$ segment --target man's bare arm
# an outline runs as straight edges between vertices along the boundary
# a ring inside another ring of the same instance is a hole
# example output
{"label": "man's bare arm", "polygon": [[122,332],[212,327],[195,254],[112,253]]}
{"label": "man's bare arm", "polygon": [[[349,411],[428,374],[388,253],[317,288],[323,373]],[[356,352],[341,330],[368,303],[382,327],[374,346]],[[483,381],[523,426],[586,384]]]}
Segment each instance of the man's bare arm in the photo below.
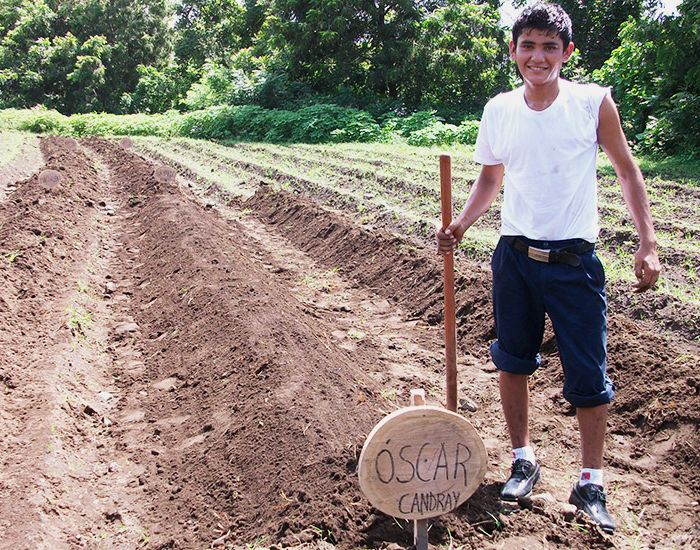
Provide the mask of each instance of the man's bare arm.
{"label": "man's bare arm", "polygon": [[497,165],[482,165],[480,173],[473,185],[464,209],[445,231],[441,229],[437,233],[438,252],[444,254],[450,253],[462,239],[465,232],[472,225],[487,211],[499,193],[503,181],[504,167],[501,163]]}
{"label": "man's bare arm", "polygon": [[634,268],[637,281],[633,288],[637,292],[642,292],[652,287],[657,281],[660,271],[660,264],[657,252],[657,242],[650,210],[649,202],[641,172],[633,158],[621,127],[619,115],[615,104],[610,96],[606,95],[600,107],[598,134],[598,142],[610,160],[620,182],[623,196],[633,220],[640,240],[639,248],[635,255],[635,264]]}

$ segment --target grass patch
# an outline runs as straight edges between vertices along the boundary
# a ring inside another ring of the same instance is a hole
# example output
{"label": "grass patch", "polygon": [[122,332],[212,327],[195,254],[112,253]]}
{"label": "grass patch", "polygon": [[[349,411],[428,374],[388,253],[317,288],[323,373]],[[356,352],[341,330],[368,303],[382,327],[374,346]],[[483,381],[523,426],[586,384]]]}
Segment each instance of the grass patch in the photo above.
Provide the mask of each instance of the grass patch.
{"label": "grass patch", "polygon": [[31,137],[27,134],[11,131],[9,132],[0,132],[0,141],[2,142],[2,146],[0,149],[0,168],[10,163],[18,157],[22,151],[25,144]]}
{"label": "grass patch", "polygon": [[[692,184],[696,186],[700,185],[700,156],[687,154],[661,159],[657,159],[641,155],[635,155],[635,159],[646,178],[662,178],[674,180],[681,180]],[[598,159],[598,170],[600,175],[615,178],[615,173],[613,167],[605,155],[601,153]]]}

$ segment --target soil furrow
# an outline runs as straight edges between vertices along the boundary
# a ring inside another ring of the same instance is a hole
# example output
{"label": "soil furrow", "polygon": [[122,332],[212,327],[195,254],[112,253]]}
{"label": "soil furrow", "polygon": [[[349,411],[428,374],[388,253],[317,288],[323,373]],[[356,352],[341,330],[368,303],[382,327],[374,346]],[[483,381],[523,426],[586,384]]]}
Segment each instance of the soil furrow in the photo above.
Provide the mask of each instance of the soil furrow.
{"label": "soil furrow", "polygon": [[117,400],[110,375],[111,359],[104,347],[104,322],[110,317],[103,296],[104,272],[113,236],[104,212],[96,208],[97,198],[108,194],[107,183],[76,148],[67,148],[65,140],[43,141],[41,146],[49,169],[59,170],[64,180],[51,190],[41,187],[37,175],[21,183],[0,211],[0,219],[7,222],[0,231],[0,247],[18,251],[15,260],[0,267],[5,283],[0,291],[0,322],[2,341],[0,348],[0,380],[5,381],[2,390],[0,454],[4,461],[0,508],[1,547],[6,548],[57,548],[138,543],[142,530],[131,508],[124,481],[129,469],[109,438],[111,410]]}

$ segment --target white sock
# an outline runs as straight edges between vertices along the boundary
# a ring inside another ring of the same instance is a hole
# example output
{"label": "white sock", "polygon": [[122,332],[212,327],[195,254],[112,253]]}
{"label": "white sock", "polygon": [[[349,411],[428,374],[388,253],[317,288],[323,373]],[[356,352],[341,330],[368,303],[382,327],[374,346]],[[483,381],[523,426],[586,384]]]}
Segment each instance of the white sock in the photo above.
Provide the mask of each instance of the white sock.
{"label": "white sock", "polygon": [[579,481],[579,485],[594,484],[603,487],[603,470],[601,469],[582,468]]}
{"label": "white sock", "polygon": [[513,449],[512,453],[513,461],[520,459],[524,459],[529,461],[534,465],[537,463],[534,451],[531,446],[522,447]]}

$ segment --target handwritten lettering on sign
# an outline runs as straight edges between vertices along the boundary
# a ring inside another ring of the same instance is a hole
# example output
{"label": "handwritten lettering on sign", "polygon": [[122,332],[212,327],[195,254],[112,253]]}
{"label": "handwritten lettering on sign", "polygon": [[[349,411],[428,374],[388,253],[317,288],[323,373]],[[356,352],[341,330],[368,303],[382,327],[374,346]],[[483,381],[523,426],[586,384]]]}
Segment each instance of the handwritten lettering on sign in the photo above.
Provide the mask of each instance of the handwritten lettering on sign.
{"label": "handwritten lettering on sign", "polygon": [[403,409],[387,417],[378,424],[367,439],[360,458],[359,473],[361,487],[372,504],[387,514],[408,519],[423,519],[451,511],[465,501],[476,489],[485,475],[486,455],[483,443],[469,422],[461,416],[438,407],[421,406]]}

